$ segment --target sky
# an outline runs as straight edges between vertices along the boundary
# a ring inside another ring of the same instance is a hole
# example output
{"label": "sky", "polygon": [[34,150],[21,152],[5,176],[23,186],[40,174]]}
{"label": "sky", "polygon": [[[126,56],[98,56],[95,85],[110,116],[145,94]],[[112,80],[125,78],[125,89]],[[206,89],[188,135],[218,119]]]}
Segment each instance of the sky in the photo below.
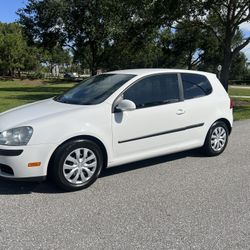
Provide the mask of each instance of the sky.
{"label": "sky", "polygon": [[12,22],[16,21],[18,17],[17,18],[16,12],[19,8],[24,7],[26,2],[28,1],[24,0],[0,0],[0,22]]}
{"label": "sky", "polygon": [[[250,22],[246,23],[243,23],[240,27],[243,32],[246,36],[249,36],[250,34]],[[250,42],[242,51],[244,52],[247,57],[249,62],[250,62]]]}
{"label": "sky", "polygon": [[[13,22],[17,20],[18,18],[16,14],[16,12],[19,8],[24,7],[27,0],[0,0],[0,22]],[[240,27],[245,35],[250,35],[250,23],[245,23],[240,26]],[[242,50],[246,55],[248,59],[249,62],[250,60],[250,44]]]}

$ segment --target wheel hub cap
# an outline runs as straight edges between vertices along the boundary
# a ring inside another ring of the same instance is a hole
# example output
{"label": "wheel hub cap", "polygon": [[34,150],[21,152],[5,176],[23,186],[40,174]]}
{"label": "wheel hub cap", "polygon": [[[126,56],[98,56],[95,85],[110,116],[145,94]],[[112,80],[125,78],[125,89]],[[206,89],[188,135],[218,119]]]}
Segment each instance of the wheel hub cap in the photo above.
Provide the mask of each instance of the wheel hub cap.
{"label": "wheel hub cap", "polygon": [[66,158],[63,165],[63,173],[66,180],[71,183],[80,185],[85,183],[86,182],[92,177],[96,170],[97,166],[97,158],[93,151],[89,149],[85,148],[80,148],[71,152]]}
{"label": "wheel hub cap", "polygon": [[211,146],[214,151],[221,151],[224,147],[226,143],[227,137],[226,130],[222,127],[217,127],[217,129],[216,127],[212,133],[211,140]]}

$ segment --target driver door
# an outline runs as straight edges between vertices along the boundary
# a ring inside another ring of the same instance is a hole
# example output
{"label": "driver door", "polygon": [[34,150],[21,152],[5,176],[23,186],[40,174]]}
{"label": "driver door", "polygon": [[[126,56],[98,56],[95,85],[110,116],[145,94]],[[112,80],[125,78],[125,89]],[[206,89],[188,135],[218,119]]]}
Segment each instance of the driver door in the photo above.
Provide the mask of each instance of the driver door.
{"label": "driver door", "polygon": [[174,73],[170,74],[151,75],[144,78],[138,81],[130,87],[122,94],[122,98],[130,100],[134,102],[136,106],[135,110],[131,111],[117,112],[115,110],[112,116],[113,142],[114,158],[127,157],[128,155],[132,158],[146,153],[157,154],[157,152],[163,152],[170,148],[174,148],[178,147],[185,142],[186,136],[186,132],[182,128],[186,126],[184,106],[180,96],[180,84],[178,80],[178,75]]}

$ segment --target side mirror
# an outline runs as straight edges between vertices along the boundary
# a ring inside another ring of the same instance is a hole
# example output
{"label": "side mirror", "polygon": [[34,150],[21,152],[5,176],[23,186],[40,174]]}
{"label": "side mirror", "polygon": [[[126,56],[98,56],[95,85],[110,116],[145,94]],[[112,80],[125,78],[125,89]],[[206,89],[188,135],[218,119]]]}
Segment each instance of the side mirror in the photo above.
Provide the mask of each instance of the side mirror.
{"label": "side mirror", "polygon": [[124,112],[122,111],[131,111],[136,109],[136,107],[135,103],[129,100],[125,99],[124,99],[120,101],[116,107],[116,110]]}

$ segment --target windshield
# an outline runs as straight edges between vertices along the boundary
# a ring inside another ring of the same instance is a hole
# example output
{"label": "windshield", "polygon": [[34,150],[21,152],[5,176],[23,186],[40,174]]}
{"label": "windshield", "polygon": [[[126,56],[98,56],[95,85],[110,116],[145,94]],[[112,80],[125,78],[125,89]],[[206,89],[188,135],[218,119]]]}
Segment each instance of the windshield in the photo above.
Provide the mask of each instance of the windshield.
{"label": "windshield", "polygon": [[83,105],[87,105],[98,104],[102,102],[106,99],[126,82],[134,77],[136,75],[124,74],[101,74],[103,75],[98,75],[87,79],[80,84],[61,95],[55,98],[56,101],[64,103]]}

